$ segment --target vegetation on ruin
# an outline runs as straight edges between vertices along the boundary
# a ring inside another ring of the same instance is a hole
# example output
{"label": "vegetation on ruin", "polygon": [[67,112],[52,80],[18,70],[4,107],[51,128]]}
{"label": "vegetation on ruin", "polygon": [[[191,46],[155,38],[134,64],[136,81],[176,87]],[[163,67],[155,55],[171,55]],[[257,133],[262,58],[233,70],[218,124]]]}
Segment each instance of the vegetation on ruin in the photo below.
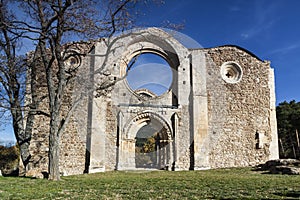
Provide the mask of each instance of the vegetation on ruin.
{"label": "vegetation on ruin", "polygon": [[201,171],[183,171],[179,172],[157,171],[114,172],[103,173],[63,177],[61,181],[57,182],[50,182],[44,179],[38,179],[7,177],[0,177],[0,199],[218,199],[222,198],[227,199],[263,199],[267,198],[274,199],[294,199],[300,197],[300,176],[291,176],[264,174],[260,172],[253,171],[249,168],[240,168],[238,169],[224,169]]}

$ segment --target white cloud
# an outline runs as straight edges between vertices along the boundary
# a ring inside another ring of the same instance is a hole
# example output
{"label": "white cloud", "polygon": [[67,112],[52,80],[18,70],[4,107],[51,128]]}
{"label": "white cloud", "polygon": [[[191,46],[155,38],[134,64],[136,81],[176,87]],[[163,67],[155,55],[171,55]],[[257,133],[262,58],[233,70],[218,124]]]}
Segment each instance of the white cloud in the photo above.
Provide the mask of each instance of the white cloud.
{"label": "white cloud", "polygon": [[267,1],[263,1],[259,0],[255,2],[254,9],[252,13],[252,23],[245,29],[241,32],[240,37],[244,39],[249,39],[262,33],[262,32],[266,32],[275,25],[275,24],[278,20],[278,18],[279,17],[275,18],[274,17],[280,8],[280,5],[272,1],[273,2]]}
{"label": "white cloud", "polygon": [[255,24],[254,25],[243,32],[242,32],[240,36],[244,39],[249,39],[253,37],[258,35],[259,34],[268,30],[276,23],[276,20],[272,20],[270,21],[266,21]]}
{"label": "white cloud", "polygon": [[249,36],[250,35],[246,33],[242,33],[241,36],[242,38],[247,39]]}
{"label": "white cloud", "polygon": [[275,49],[269,52],[268,55],[279,54],[285,54],[293,50],[300,48],[300,42],[296,43],[294,43],[286,46]]}
{"label": "white cloud", "polygon": [[229,7],[229,11],[236,12],[241,10],[239,6],[234,5]]}

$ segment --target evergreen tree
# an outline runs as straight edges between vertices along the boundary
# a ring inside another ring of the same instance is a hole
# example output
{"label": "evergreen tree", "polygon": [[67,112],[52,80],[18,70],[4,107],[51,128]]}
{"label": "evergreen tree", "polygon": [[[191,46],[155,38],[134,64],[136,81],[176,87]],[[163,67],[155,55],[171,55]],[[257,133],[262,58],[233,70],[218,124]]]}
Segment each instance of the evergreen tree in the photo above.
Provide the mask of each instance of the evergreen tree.
{"label": "evergreen tree", "polygon": [[300,102],[297,102],[294,100],[289,102],[289,103],[285,101],[279,104],[276,109],[277,117],[278,134],[279,140],[279,147],[280,158],[300,158],[299,134],[300,128]]}

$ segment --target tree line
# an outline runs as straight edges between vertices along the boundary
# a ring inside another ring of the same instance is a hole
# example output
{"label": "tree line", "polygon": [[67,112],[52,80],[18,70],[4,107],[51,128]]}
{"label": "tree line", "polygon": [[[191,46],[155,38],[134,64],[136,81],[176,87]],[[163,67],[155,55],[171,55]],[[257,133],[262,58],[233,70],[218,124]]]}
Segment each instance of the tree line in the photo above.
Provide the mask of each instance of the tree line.
{"label": "tree line", "polygon": [[280,103],[279,104],[276,109],[278,134],[279,150],[280,158],[293,158],[300,159],[300,102],[295,102],[297,101],[293,100],[289,102],[285,101]]}

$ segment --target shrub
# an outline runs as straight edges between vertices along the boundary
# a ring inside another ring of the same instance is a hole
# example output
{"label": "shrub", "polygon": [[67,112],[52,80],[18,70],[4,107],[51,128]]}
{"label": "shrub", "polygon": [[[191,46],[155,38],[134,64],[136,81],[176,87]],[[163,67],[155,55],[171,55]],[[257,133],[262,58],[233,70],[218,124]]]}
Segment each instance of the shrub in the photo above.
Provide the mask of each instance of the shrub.
{"label": "shrub", "polygon": [[11,147],[0,146],[0,170],[1,170],[3,175],[18,175],[18,169],[20,153],[19,154],[19,149],[16,145]]}

